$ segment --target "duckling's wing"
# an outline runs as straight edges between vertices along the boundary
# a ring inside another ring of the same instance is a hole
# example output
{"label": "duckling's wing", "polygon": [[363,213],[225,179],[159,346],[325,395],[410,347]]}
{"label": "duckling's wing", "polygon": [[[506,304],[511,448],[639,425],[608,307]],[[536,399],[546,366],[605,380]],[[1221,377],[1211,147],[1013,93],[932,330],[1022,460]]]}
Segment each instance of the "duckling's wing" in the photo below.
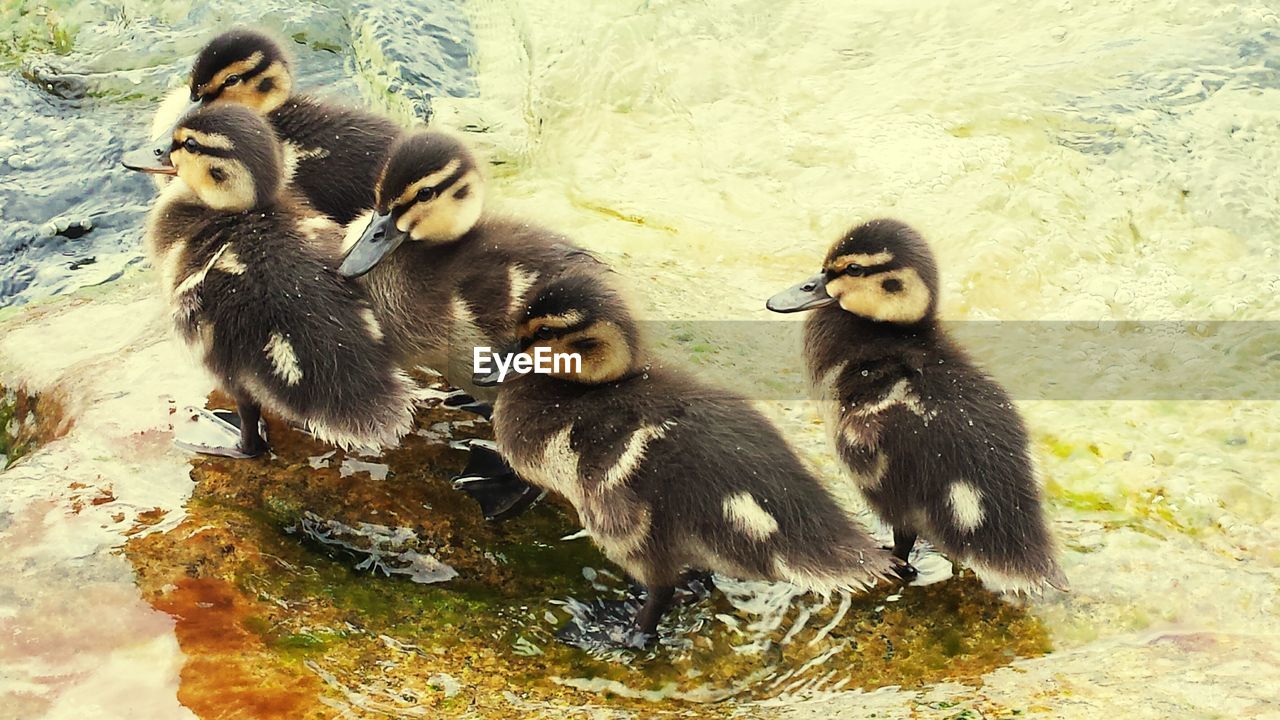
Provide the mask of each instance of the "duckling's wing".
{"label": "duckling's wing", "polygon": [[567,261],[585,261],[598,266],[602,269],[613,272],[612,268],[607,265],[599,256],[592,252],[583,248],[566,243],[556,242],[551,245],[552,249],[560,253]]}
{"label": "duckling's wing", "polygon": [[911,488],[912,495],[922,499],[928,526],[926,536],[953,558],[969,566],[994,588],[1009,591],[1033,591],[1045,585],[1065,586],[1066,580],[1056,562],[1055,550],[1030,456],[1026,430],[1011,399],[999,386],[974,367],[957,361],[939,370],[927,369],[919,380],[918,394],[923,398],[926,419],[901,411],[885,432],[881,448],[888,457],[888,474],[882,484],[887,487]]}
{"label": "duckling's wing", "polygon": [[269,225],[279,235],[258,234],[257,243],[236,242],[239,273],[211,273],[203,286],[205,312],[213,326],[215,372],[229,379],[268,408],[300,424],[322,440],[346,447],[380,447],[394,442],[410,428],[412,415],[412,383],[395,365],[361,287],[341,277],[298,238]]}

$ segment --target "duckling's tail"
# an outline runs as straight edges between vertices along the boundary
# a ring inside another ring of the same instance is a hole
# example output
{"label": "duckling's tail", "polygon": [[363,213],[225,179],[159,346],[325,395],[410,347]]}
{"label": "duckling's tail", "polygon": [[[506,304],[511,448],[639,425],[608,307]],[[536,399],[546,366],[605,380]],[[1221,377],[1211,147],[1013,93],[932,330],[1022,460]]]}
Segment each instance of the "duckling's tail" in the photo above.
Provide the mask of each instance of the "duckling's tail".
{"label": "duckling's tail", "polygon": [[1065,592],[1070,592],[1070,585],[1067,577],[1056,561],[1050,560],[1048,566],[1034,570],[1026,570],[1014,568],[1002,568],[995,565],[966,557],[962,562],[974,572],[987,588],[995,592],[1018,595],[1040,595],[1050,588]]}
{"label": "duckling's tail", "polygon": [[395,369],[376,379],[375,385],[357,402],[347,401],[327,405],[306,420],[307,430],[320,440],[347,450],[356,449],[376,450],[394,445],[412,429],[415,384],[403,371]]}
{"label": "duckling's tail", "polygon": [[779,553],[774,556],[774,571],[779,578],[803,588],[822,593],[829,593],[837,590],[862,591],[869,589],[881,581],[890,579],[895,562],[891,554],[877,546],[865,533],[855,530],[856,536],[833,547],[816,545]]}

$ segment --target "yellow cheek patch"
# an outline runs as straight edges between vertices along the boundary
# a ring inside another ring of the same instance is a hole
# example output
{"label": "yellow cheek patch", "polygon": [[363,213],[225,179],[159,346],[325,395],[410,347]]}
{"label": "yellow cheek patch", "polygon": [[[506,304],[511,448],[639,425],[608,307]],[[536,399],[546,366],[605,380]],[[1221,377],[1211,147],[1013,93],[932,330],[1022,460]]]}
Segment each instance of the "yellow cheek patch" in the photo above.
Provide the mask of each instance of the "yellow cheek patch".
{"label": "yellow cheek patch", "polygon": [[[277,61],[261,73],[236,85],[224,88],[216,102],[225,100],[250,107],[261,113],[268,113],[282,105],[291,91],[291,82],[283,64]],[[268,90],[261,89],[262,82],[270,80]]]}
{"label": "yellow cheek patch", "polygon": [[253,207],[257,203],[254,183],[248,169],[242,164],[233,160],[219,159],[216,164],[224,179],[220,182],[214,180],[210,171],[215,165],[208,157],[177,149],[170,155],[181,179],[208,207],[229,211],[242,211]]}
{"label": "yellow cheek patch", "polygon": [[[397,228],[410,234],[415,240],[433,242],[452,242],[471,230],[479,220],[483,210],[483,193],[479,191],[478,176],[475,172],[469,172],[447,192],[426,201],[413,203],[396,221]],[[463,198],[456,197],[456,190],[465,186],[471,189]]]}
{"label": "yellow cheek patch", "polygon": [[826,284],[827,293],[837,299],[841,307],[848,312],[879,321],[901,323],[913,323],[924,319],[929,310],[931,299],[931,293],[914,268],[901,268],[888,272],[862,277],[840,276]]}
{"label": "yellow cheek patch", "polygon": [[828,264],[827,269],[837,273],[844,272],[849,266],[854,265],[865,267],[874,267],[890,263],[894,258],[893,254],[887,251],[882,251],[874,254],[856,253],[848,254],[837,257]]}
{"label": "yellow cheek patch", "polygon": [[[633,363],[632,351],[620,329],[612,323],[601,322],[560,339],[557,350],[559,352],[579,354],[582,359],[580,372],[572,375],[565,375],[564,378],[578,382],[594,384],[609,382],[623,377],[630,369]],[[596,345],[588,350],[580,350],[573,347],[573,342],[588,338],[596,340]]]}

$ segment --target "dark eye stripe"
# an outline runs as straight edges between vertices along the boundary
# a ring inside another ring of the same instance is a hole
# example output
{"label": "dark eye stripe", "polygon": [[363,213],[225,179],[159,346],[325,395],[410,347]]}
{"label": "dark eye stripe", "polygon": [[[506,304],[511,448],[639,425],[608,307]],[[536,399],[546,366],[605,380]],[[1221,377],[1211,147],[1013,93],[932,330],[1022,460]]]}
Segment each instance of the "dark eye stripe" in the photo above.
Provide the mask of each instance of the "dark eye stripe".
{"label": "dark eye stripe", "polygon": [[[242,85],[247,82],[252,78],[262,73],[270,66],[273,61],[272,59],[264,55],[263,59],[259,61],[257,65],[245,72],[238,73]],[[201,98],[203,102],[210,102],[214,100],[222,94],[227,86],[223,85],[215,89]]]}
{"label": "dark eye stripe", "polygon": [[447,189],[459,181],[470,169],[469,164],[464,162],[459,164],[458,168],[454,172],[439,183],[435,185],[433,189],[436,195],[441,195]]}
{"label": "dark eye stripe", "polygon": [[[432,199],[442,196],[446,190],[458,182],[471,168],[469,164],[465,163],[460,163],[458,168],[450,175],[440,182],[433,186],[420,188],[418,192],[420,193],[424,190],[429,190],[432,194]],[[398,216],[418,202],[417,195],[407,202],[392,209],[392,213]]]}
{"label": "dark eye stripe", "polygon": [[171,151],[175,151],[179,149],[185,149],[191,152],[221,158],[230,158],[235,155],[231,150],[220,148],[216,148],[202,145],[197,142],[195,148],[187,148],[183,142],[174,141],[171,147]]}

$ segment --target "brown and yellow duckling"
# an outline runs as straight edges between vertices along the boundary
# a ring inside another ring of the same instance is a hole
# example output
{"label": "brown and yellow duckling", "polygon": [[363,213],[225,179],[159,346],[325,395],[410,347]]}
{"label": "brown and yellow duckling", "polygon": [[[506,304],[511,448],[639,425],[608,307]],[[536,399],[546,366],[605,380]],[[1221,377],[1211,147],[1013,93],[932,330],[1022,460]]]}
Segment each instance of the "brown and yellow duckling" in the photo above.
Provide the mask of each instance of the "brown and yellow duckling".
{"label": "brown and yellow duckling", "polygon": [[[863,589],[892,571],[891,557],[842,509],[821,482],[801,462],[777,430],[748,400],[730,391],[703,384],[681,370],[650,359],[630,310],[602,272],[566,275],[542,286],[525,307],[517,329],[519,352],[532,356],[577,355],[580,362],[548,363],[546,373],[529,373],[501,380],[493,417],[498,448],[521,476],[573,503],[585,528],[607,556],[647,589],[647,598],[636,619],[632,641],[652,642],[677,586],[688,572],[709,571],[739,578],[789,582],[811,590]],[[482,382],[499,382],[496,372]]]}
{"label": "brown and yellow duckling", "polygon": [[1068,581],[1059,566],[1028,451],[1027,433],[1014,404],[1002,388],[978,368],[949,337],[936,318],[939,281],[933,254],[919,234],[904,223],[881,219],[855,227],[832,246],[818,275],[768,300],[768,308],[777,312],[813,311],[805,325],[805,354],[812,388],[833,414],[828,425],[841,461],[866,500],[894,531],[894,555],[906,564],[919,534],[958,562],[966,564],[994,590],[1036,591],[1048,586],[1066,590]]}
{"label": "brown and yellow duckling", "polygon": [[268,449],[259,432],[259,414],[264,407],[306,428],[320,439],[344,447],[376,447],[393,443],[411,427],[413,384],[397,367],[363,288],[336,273],[331,248],[340,243],[341,228],[284,189],[283,152],[270,125],[250,109],[230,104],[195,111],[179,122],[164,153],[153,160],[143,171],[177,176],[163,190],[147,220],[146,248],[153,265],[159,270],[177,331],[238,406],[240,441],[233,447],[207,447],[204,451],[234,457],[253,457]]}
{"label": "brown and yellow duckling", "polygon": [[[175,119],[194,109],[228,103],[246,106],[266,117],[284,145],[286,178],[314,208],[344,226],[373,205],[374,188],[386,149],[401,131],[399,125],[377,114],[293,92],[292,61],[279,42],[263,32],[247,29],[236,29],[218,35],[201,50],[194,61],[185,92],[189,92],[190,104],[185,106],[166,100],[154,124],[157,130],[167,129]],[[128,164],[143,165],[166,150],[169,132],[164,134],[159,146],[126,159]]]}
{"label": "brown and yellow duckling", "polygon": [[[361,232],[347,250],[339,272],[360,279],[369,290],[375,312],[399,363],[426,366],[441,372],[451,384],[480,400],[468,406],[487,415],[487,403],[495,393],[472,383],[473,347],[502,345],[508,342],[536,284],[574,268],[605,268],[597,259],[560,235],[535,225],[484,213],[485,179],[476,158],[460,140],[440,132],[420,131],[404,135],[389,150],[375,190],[376,206],[368,221],[353,223],[352,230]],[[507,518],[527,508],[542,493],[517,479],[501,459],[482,446],[472,448],[472,461],[455,484],[475,498],[489,519]]]}

